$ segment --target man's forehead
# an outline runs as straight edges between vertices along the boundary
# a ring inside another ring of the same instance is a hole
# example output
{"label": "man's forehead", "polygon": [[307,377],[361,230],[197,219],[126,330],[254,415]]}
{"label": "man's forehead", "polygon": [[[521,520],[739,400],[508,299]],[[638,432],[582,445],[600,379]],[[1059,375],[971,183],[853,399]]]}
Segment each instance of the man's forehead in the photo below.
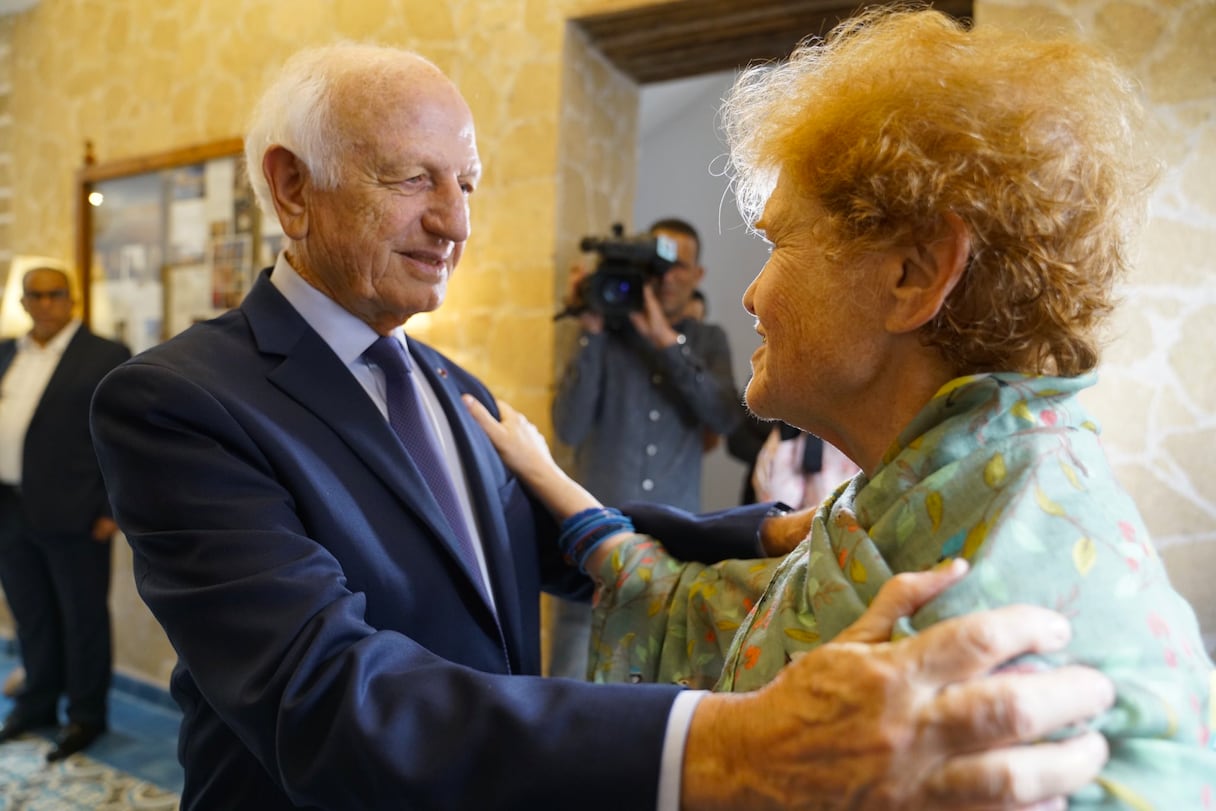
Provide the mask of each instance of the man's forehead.
{"label": "man's forehead", "polygon": [[474,180],[479,180],[482,174],[483,168],[479,158],[477,158],[467,164],[463,172],[464,176]]}
{"label": "man's forehead", "polygon": [[64,271],[54,268],[34,268],[25,273],[23,283],[27,288],[33,284],[42,287],[63,288],[69,288],[69,281],[67,275]]}
{"label": "man's forehead", "polygon": [[479,175],[481,170],[472,115],[457,88],[442,75],[424,66],[418,70],[420,81],[399,80],[385,83],[380,90],[364,87],[342,98],[338,105],[339,119],[353,140],[369,147],[380,146],[387,152],[397,153],[393,160],[424,160],[438,149],[445,153],[462,173]]}
{"label": "man's forehead", "polygon": [[438,98],[457,98],[463,104],[463,98],[453,82],[430,62],[410,54],[404,53],[390,63],[348,71],[336,79],[335,86],[339,108],[351,113],[363,111],[373,114],[388,109],[409,109]]}

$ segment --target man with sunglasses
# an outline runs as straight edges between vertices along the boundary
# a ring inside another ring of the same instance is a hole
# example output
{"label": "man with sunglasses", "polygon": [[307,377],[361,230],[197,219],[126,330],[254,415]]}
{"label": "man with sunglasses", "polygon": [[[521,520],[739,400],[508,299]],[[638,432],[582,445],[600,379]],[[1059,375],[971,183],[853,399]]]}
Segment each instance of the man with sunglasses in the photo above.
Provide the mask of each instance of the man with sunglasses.
{"label": "man with sunglasses", "polygon": [[89,404],[100,378],[131,355],[126,346],[94,335],[76,318],[70,277],[62,268],[38,265],[24,273],[21,303],[33,322],[25,336],[0,342],[0,582],[14,619],[26,674],[24,689],[15,697],[14,707],[0,727],[0,744],[37,728],[59,726],[58,706],[61,695],[67,695],[67,722],[46,758],[56,762],[84,748],[105,732],[112,663],[108,593],[111,565],[111,539],[116,529],[89,432]]}

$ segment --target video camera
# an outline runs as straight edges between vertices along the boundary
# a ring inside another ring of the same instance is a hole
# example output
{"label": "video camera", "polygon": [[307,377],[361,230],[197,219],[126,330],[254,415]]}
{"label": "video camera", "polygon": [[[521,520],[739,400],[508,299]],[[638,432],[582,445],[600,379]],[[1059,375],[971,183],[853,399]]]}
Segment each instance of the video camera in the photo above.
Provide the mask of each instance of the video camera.
{"label": "video camera", "polygon": [[564,309],[555,319],[579,314],[587,310],[603,315],[608,323],[621,322],[629,313],[644,310],[643,287],[662,276],[676,263],[678,258],[676,242],[668,237],[645,234],[629,237],[623,236],[623,225],[617,223],[612,226],[612,236],[608,238],[589,236],[581,239],[580,248],[583,252],[597,252],[600,258],[594,271],[582,281],[577,292],[578,302]]}

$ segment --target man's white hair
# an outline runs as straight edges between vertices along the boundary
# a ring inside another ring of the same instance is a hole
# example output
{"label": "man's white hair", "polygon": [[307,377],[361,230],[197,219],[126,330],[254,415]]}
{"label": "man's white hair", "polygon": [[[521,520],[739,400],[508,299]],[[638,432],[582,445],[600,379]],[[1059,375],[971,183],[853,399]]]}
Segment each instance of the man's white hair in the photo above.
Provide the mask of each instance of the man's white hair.
{"label": "man's white hair", "polygon": [[332,188],[338,183],[342,154],[347,146],[342,128],[335,112],[343,80],[355,75],[370,82],[388,73],[401,70],[404,64],[411,61],[438,69],[428,60],[409,50],[376,44],[345,41],[299,51],[287,60],[279,74],[265,91],[253,110],[244,141],[246,169],[259,206],[266,216],[276,216],[269,186],[262,170],[262,159],[272,146],[279,145],[289,150],[305,164],[314,184],[321,188]]}

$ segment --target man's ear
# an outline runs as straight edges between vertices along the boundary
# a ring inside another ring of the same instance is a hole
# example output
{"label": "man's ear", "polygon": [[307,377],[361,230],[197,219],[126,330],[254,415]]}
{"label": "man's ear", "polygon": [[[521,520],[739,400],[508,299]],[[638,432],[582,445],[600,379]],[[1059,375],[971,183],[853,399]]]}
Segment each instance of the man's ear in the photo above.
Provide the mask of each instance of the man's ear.
{"label": "man's ear", "polygon": [[946,299],[961,279],[968,261],[970,250],[970,230],[957,214],[950,212],[944,214],[942,226],[931,241],[916,244],[901,252],[902,263],[891,273],[893,304],[887,315],[886,326],[891,333],[905,333],[918,329],[937,315]]}
{"label": "man's ear", "polygon": [[308,231],[306,192],[309,182],[308,170],[301,160],[285,147],[276,144],[271,146],[263,155],[262,170],[270,188],[271,196],[281,225],[286,236],[297,241],[304,238]]}

